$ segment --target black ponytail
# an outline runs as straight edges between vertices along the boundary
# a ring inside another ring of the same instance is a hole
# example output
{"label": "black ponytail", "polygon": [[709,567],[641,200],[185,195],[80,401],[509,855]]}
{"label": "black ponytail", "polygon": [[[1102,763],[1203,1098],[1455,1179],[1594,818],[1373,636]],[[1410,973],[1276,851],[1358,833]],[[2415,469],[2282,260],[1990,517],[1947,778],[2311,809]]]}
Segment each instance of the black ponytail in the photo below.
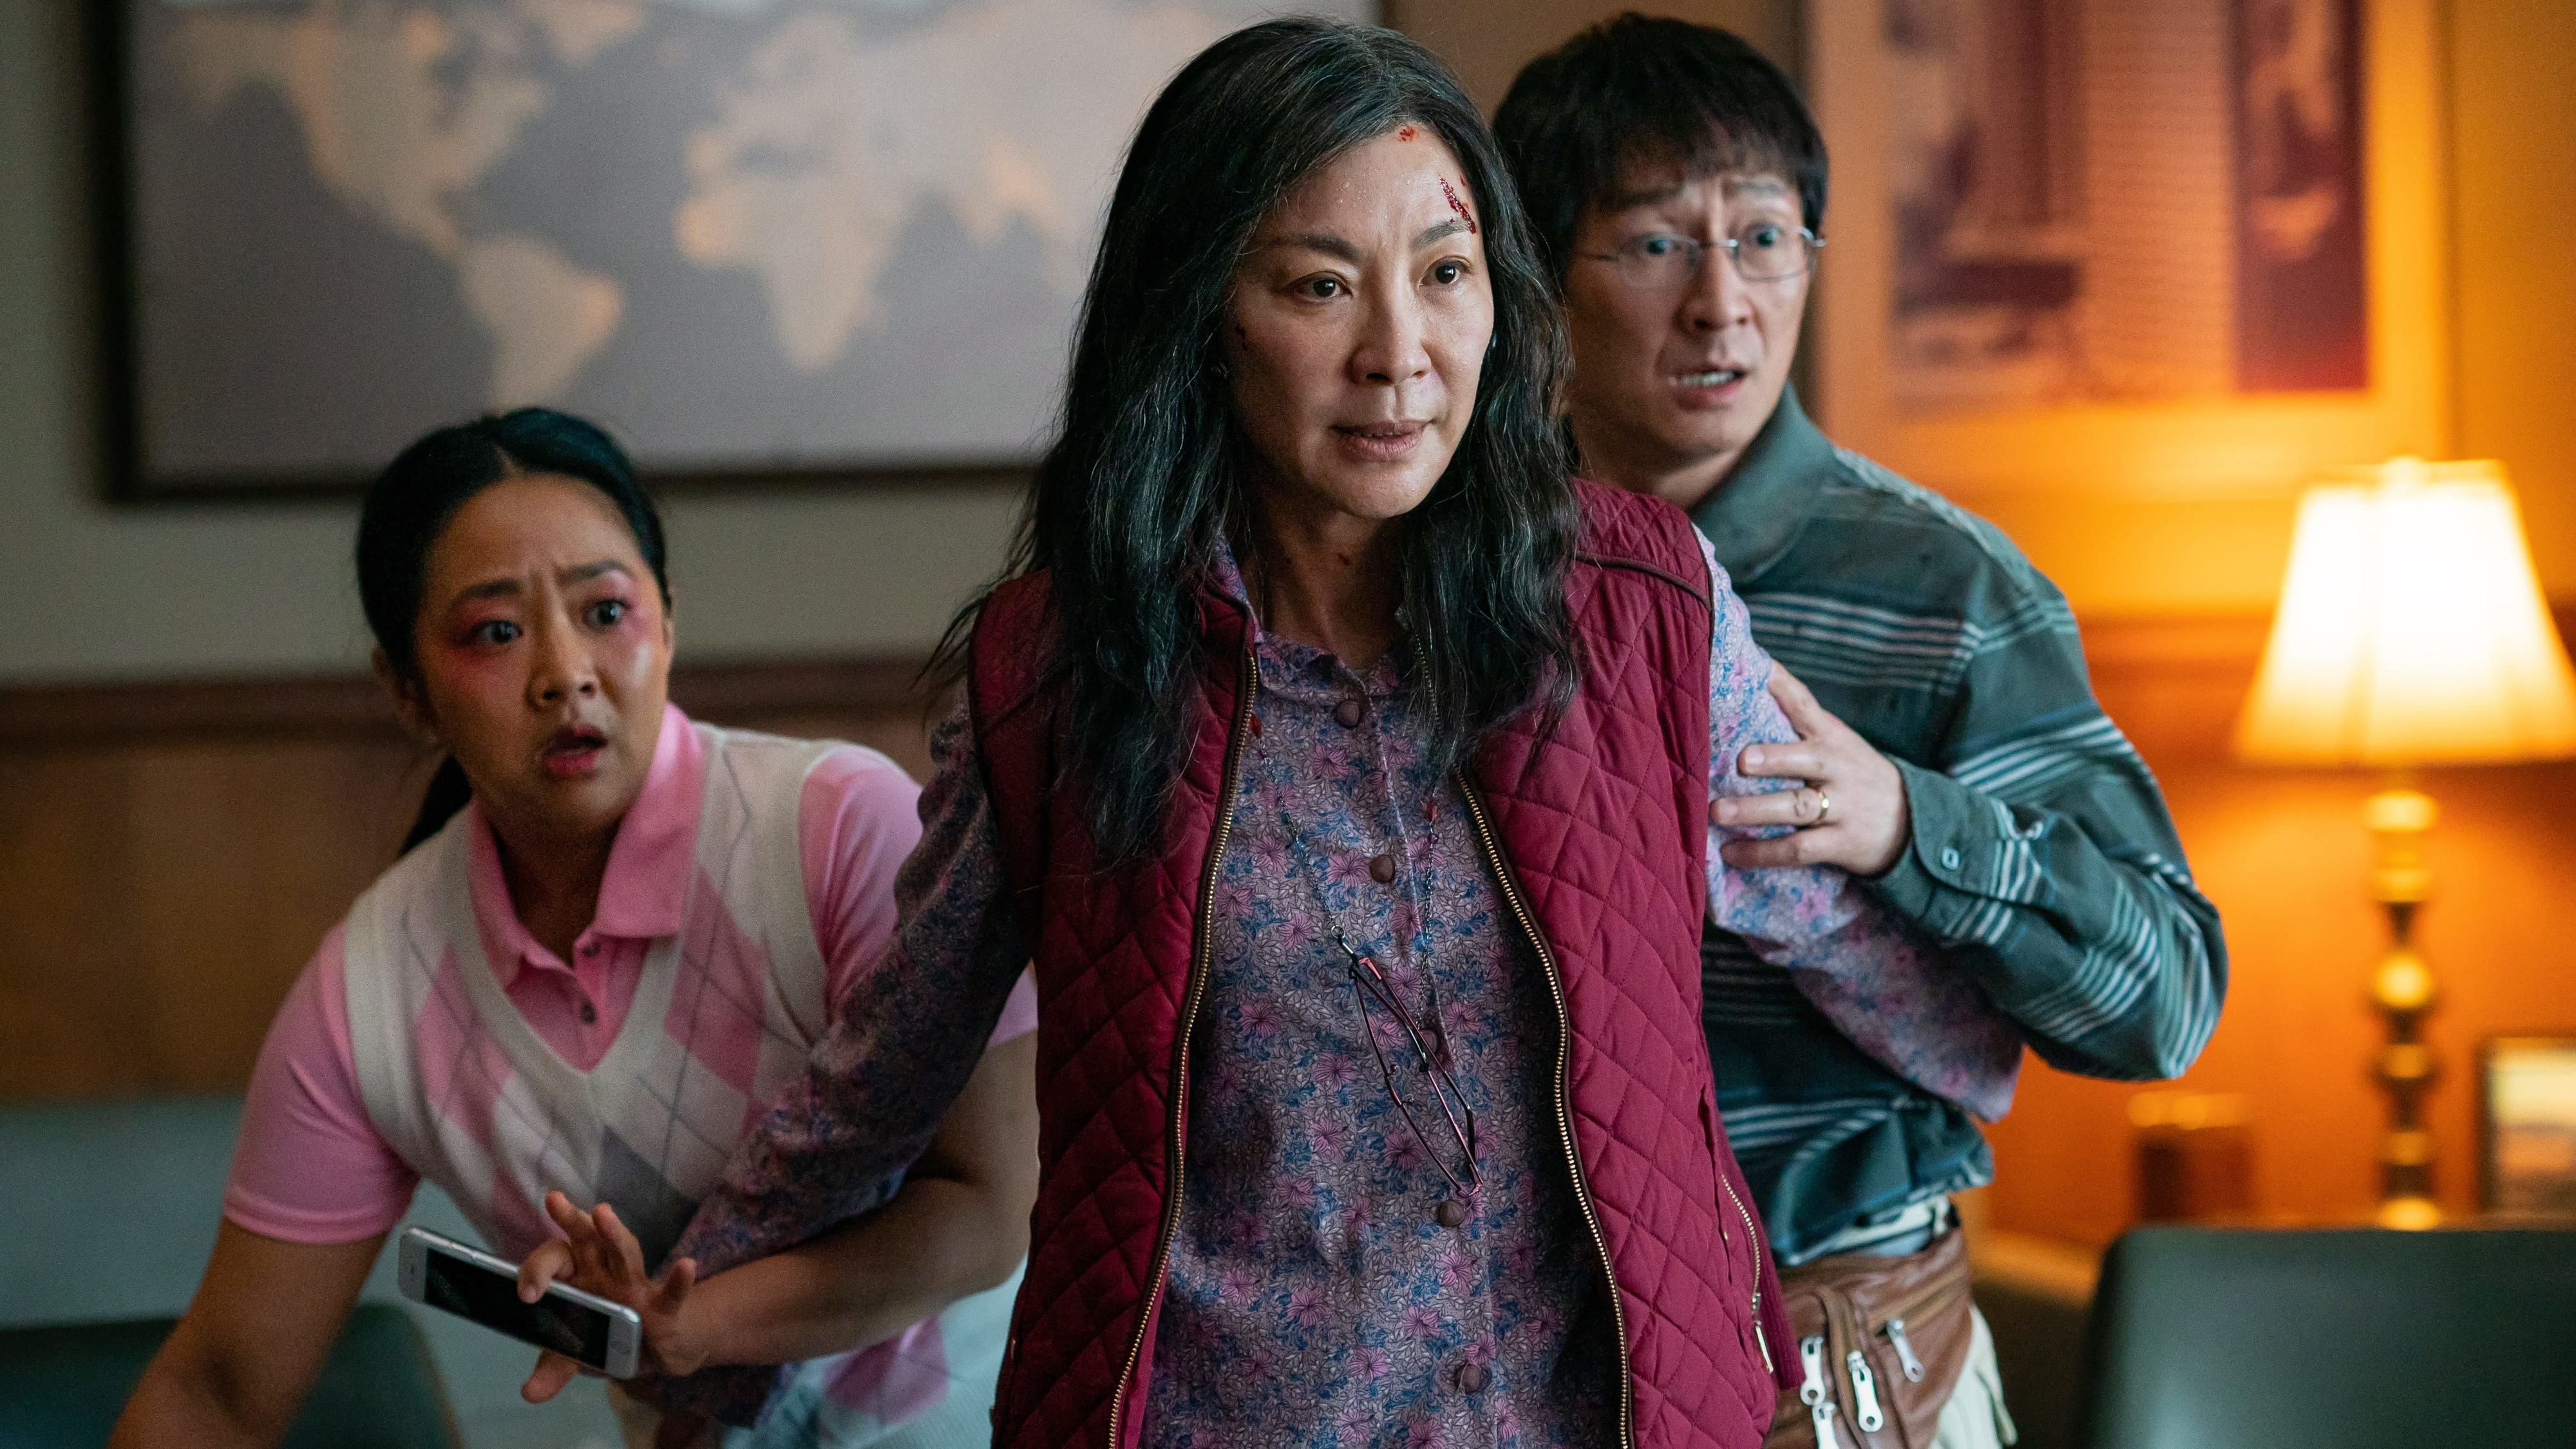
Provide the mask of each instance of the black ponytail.
{"label": "black ponytail", "polygon": [[439,832],[450,819],[464,808],[471,798],[471,786],[454,755],[445,755],[441,760],[427,787],[419,811],[403,842],[399,853],[405,853]]}
{"label": "black ponytail", "polygon": [[[416,685],[419,679],[415,627],[421,606],[430,551],[456,512],[482,489],[507,478],[537,474],[564,476],[594,487],[617,508],[653,574],[666,611],[670,601],[663,530],[659,512],[624,451],[599,426],[569,414],[532,406],[436,430],[406,447],[371,485],[363,503],[354,553],[359,593],[371,632],[396,677]],[[469,801],[472,789],[452,755],[439,765],[403,846],[404,852],[435,834]]]}

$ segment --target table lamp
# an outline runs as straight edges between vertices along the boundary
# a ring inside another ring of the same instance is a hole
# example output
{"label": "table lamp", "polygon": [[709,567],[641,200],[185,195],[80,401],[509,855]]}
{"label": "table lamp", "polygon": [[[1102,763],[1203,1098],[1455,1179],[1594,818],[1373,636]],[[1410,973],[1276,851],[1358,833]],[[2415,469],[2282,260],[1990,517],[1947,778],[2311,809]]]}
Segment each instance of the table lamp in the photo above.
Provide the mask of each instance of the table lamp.
{"label": "table lamp", "polygon": [[2389,1228],[2429,1228],[2441,1219],[2430,1193],[2432,1140],[2421,1119],[2421,1099],[2437,1069],[2418,1023],[2437,995],[2431,970],[2411,942],[2415,912],[2431,893],[2422,844],[2438,813],[2406,773],[2415,766],[2531,761],[2576,755],[2576,682],[2537,583],[2511,489],[2498,462],[2398,460],[2330,475],[2302,494],[2281,602],[2234,740],[2239,757],[2262,764],[2379,768],[2390,777],[2363,812],[2377,847],[2372,893],[2388,912],[2392,942],[2374,974],[2371,993],[2389,1028],[2375,1071],[2391,1100],[2378,1221]]}

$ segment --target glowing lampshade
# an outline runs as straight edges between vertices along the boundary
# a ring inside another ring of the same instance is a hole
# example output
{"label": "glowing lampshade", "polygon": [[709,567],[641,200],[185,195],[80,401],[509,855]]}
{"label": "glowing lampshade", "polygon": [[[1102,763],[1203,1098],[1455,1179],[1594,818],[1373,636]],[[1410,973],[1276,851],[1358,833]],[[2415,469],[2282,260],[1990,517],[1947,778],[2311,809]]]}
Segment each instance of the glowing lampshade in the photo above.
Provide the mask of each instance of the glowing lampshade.
{"label": "glowing lampshade", "polygon": [[2276,764],[2401,766],[2532,760],[2576,755],[2576,680],[2538,587],[2511,489],[2494,461],[2438,463],[2402,458],[2312,487],[2301,500],[2281,603],[2236,737],[2237,753],[2250,760]]}

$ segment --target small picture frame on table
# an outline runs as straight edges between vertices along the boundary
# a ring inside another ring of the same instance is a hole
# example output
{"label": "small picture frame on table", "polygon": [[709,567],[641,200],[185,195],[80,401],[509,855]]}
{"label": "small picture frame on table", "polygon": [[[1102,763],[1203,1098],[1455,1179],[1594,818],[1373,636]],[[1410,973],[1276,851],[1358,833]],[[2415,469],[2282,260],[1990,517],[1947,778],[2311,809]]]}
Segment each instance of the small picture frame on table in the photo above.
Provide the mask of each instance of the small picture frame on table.
{"label": "small picture frame on table", "polygon": [[2576,1035],[2493,1037],[2481,1044],[2479,1073],[2481,1206],[2498,1217],[2576,1221]]}

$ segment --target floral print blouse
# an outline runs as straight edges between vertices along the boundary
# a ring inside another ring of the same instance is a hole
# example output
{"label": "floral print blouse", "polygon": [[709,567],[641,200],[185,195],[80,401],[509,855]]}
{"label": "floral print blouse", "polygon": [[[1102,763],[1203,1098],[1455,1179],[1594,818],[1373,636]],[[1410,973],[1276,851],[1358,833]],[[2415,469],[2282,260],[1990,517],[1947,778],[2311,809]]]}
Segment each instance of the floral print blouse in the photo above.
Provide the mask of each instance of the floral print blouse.
{"label": "floral print blouse", "polygon": [[[1504,908],[1455,784],[1426,765],[1429,723],[1404,692],[1402,643],[1363,671],[1285,637],[1257,637],[1259,683],[1218,890],[1210,973],[1193,1043],[1188,1156],[1141,1431],[1147,1445],[1572,1446],[1614,1438],[1617,1348],[1607,1280],[1588,1238],[1553,1109],[1558,1020],[1543,970]],[[680,1243],[708,1272],[792,1244],[885,1196],[952,1100],[1026,956],[1004,889],[992,812],[962,704],[935,732],[923,841],[897,883],[902,924],[883,964],[858,983],[835,1031]],[[1925,975],[1931,954],[1840,872],[1821,868],[1736,871],[1710,841],[1711,916],[1782,968],[1903,981]],[[1712,791],[1746,795],[1779,787],[1733,771],[1744,746],[1794,737],[1765,688],[1771,662],[1751,640],[1743,607],[1709,558],[1715,608],[1710,686]],[[1351,951],[1368,956],[1446,1071],[1435,1079],[1394,1014],[1359,986]],[[1444,1079],[1471,1110],[1476,1174],[1435,1090]],[[1218,581],[1243,597],[1229,559]]]}

